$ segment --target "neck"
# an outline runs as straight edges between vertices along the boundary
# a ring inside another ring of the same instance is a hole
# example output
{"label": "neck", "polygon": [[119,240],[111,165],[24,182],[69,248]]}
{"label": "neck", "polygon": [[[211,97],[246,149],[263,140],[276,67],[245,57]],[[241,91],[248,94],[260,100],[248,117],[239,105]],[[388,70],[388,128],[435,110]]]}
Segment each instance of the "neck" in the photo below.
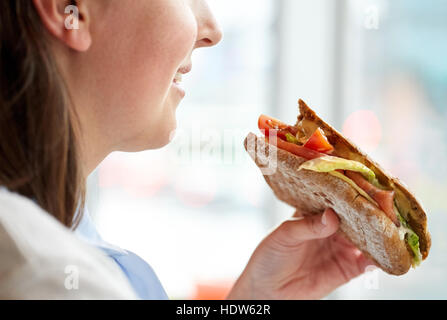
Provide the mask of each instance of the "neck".
{"label": "neck", "polygon": [[81,155],[82,163],[84,164],[83,169],[85,180],[89,176],[110,153],[110,151],[108,151],[99,144],[93,143],[94,141],[89,140],[84,143],[84,146],[81,151]]}

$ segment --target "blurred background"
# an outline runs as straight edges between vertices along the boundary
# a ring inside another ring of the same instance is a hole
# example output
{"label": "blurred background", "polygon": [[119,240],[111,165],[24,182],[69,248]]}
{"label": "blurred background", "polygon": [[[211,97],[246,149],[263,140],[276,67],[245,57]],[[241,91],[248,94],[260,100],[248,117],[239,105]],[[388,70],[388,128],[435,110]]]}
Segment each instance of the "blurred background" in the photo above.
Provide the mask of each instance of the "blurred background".
{"label": "blurred background", "polygon": [[163,149],[133,154],[117,153],[111,154],[89,178],[88,207],[104,239],[138,254],[152,265],[171,299],[223,299],[244,267],[257,244],[278,224],[293,213],[293,209],[275,199],[260,173],[243,148],[243,139],[249,131],[257,133],[257,117],[264,113],[294,124],[297,114],[297,99],[302,98],[326,120],[354,141],[393,174],[399,176],[417,196],[427,211],[432,248],[428,259],[418,268],[401,277],[393,277],[376,270],[354,280],[332,293],[327,299],[447,299],[447,232],[447,205],[443,201],[447,192],[447,2],[443,0],[311,0],[211,0],[210,4],[225,33],[223,42],[213,49],[198,49],[193,56],[193,71],[184,80],[187,96],[178,110],[178,130],[171,144]]}

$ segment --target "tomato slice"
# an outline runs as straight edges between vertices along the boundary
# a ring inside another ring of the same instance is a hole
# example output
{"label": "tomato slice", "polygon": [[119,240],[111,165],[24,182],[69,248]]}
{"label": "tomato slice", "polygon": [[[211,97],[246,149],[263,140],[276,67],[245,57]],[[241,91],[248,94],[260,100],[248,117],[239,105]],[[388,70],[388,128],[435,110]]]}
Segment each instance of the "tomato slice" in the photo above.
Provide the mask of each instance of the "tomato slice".
{"label": "tomato slice", "polygon": [[286,134],[289,133],[295,136],[296,134],[296,129],[274,118],[264,115],[260,115],[258,122],[258,126],[265,136],[267,141],[281,149],[285,150],[303,158],[310,160],[324,156],[324,154],[312,149],[289,142],[287,140]]}
{"label": "tomato slice", "polygon": [[285,141],[277,137],[276,139],[268,139],[267,135],[266,139],[268,142],[276,146],[280,149],[290,152],[300,157],[310,160],[324,156],[325,155],[321,153],[296,144]]}
{"label": "tomato slice", "polygon": [[317,129],[308,140],[304,145],[304,147],[323,153],[328,154],[332,152],[333,152],[334,148],[329,142],[324,134],[324,133],[321,128],[317,128]]}
{"label": "tomato slice", "polygon": [[265,115],[261,115],[259,118],[258,123],[258,127],[261,129],[287,129],[289,126],[286,124],[277,119]]}
{"label": "tomato slice", "polygon": [[289,126],[274,118],[265,115],[261,115],[259,118],[258,123],[258,127],[264,134],[266,136],[273,134],[277,136],[282,139],[286,140],[286,133],[285,131]]}

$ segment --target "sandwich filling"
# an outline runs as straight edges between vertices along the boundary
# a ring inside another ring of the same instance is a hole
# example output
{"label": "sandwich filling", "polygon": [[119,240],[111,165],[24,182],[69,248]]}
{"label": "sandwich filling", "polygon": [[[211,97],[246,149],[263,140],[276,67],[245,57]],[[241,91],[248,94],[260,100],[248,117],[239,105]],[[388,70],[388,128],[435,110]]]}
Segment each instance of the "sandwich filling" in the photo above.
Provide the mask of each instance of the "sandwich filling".
{"label": "sandwich filling", "polygon": [[308,170],[316,172],[325,172],[345,181],[355,189],[358,193],[383,211],[386,215],[398,228],[400,239],[406,242],[413,256],[413,267],[419,265],[422,260],[422,257],[419,246],[419,238],[408,223],[408,216],[402,215],[398,201],[396,199],[394,190],[389,190],[381,184],[372,170],[362,163],[358,161],[350,160],[336,156],[337,152],[327,139],[322,129],[317,126],[313,123],[302,121],[296,126],[290,126],[283,123],[276,119],[263,115],[258,120],[258,127],[264,134],[267,141],[281,149],[285,150],[308,160],[301,165],[299,170]]}

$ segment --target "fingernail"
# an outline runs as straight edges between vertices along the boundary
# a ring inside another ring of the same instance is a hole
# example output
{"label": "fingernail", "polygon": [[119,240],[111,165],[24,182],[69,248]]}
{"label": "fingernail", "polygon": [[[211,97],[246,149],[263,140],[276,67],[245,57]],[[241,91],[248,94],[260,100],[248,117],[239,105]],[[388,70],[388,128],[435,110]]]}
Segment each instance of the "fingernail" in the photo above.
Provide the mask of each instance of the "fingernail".
{"label": "fingernail", "polygon": [[325,227],[327,224],[326,212],[322,215],[321,222]]}
{"label": "fingernail", "polygon": [[364,273],[365,271],[365,273],[374,271],[378,269],[378,267],[374,265],[367,265],[365,268]]}

